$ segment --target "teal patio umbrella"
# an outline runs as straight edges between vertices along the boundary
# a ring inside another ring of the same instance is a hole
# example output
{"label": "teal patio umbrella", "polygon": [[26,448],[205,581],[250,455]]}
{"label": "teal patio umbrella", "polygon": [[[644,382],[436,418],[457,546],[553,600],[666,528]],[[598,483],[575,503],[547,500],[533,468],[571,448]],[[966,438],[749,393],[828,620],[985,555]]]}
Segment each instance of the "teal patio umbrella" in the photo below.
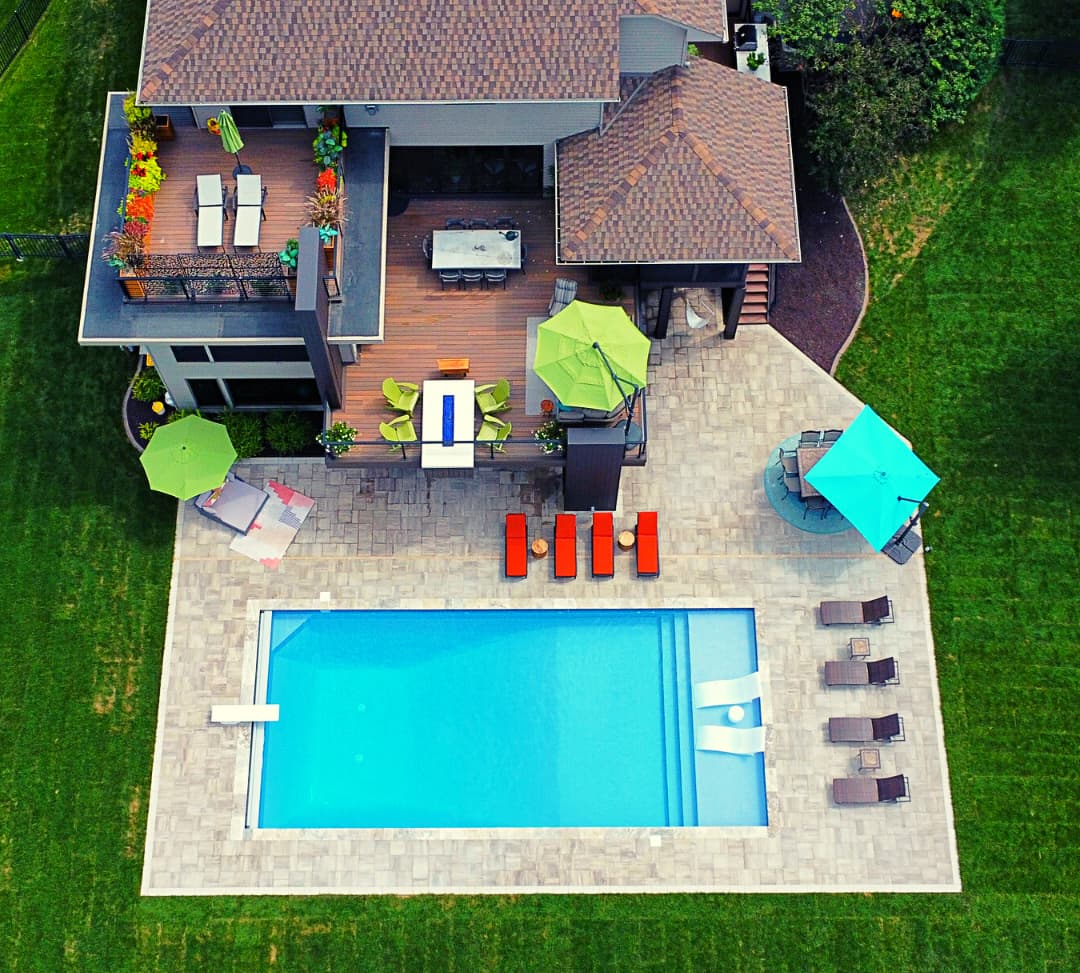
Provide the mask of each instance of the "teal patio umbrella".
{"label": "teal patio umbrella", "polygon": [[222,109],[218,116],[218,122],[220,129],[220,135],[223,148],[228,152],[234,154],[237,162],[237,171],[250,172],[250,169],[242,164],[238,152],[244,147],[244,143],[239,133],[238,128],[230,112]]}
{"label": "teal patio umbrella", "polygon": [[806,474],[806,480],[824,496],[864,537],[879,552],[917,509],[940,478],[929,469],[900,437],[868,405],[862,411],[836,442]]}
{"label": "teal patio umbrella", "polygon": [[152,489],[186,500],[206,491],[221,486],[237,455],[224,425],[193,415],[157,428],[152,438],[140,458]]}
{"label": "teal patio umbrella", "polygon": [[575,300],[554,316],[539,325],[533,366],[536,373],[564,405],[609,411],[624,403],[630,408],[629,394],[635,394],[646,385],[650,340],[639,330],[621,307],[597,305]]}

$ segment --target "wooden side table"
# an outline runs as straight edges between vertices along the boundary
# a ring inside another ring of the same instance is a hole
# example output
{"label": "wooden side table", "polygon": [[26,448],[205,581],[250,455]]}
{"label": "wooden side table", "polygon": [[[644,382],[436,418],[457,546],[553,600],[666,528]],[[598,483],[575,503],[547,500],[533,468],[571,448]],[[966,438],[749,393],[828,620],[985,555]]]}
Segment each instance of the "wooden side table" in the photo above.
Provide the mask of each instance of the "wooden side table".
{"label": "wooden side table", "polygon": [[470,366],[470,359],[466,357],[460,358],[447,358],[437,359],[437,368],[444,377],[453,378],[463,378],[467,377]]}
{"label": "wooden side table", "polygon": [[858,772],[881,770],[881,764],[880,749],[860,749],[858,752]]}
{"label": "wooden side table", "polygon": [[540,559],[547,556],[549,549],[548,542],[542,538],[538,538],[531,543],[531,551],[534,558]]}
{"label": "wooden side table", "polygon": [[625,552],[633,548],[635,543],[635,533],[629,530],[625,530],[618,533],[617,541],[619,548]]}
{"label": "wooden side table", "polygon": [[871,653],[870,640],[866,637],[854,637],[849,640],[849,650],[851,659],[858,659],[869,658]]}

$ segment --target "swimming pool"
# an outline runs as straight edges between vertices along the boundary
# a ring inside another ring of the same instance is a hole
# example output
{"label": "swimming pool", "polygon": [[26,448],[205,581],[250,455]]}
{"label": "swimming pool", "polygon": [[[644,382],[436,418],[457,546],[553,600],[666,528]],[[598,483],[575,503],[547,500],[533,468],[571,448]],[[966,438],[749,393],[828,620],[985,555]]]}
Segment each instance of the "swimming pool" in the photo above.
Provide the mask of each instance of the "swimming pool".
{"label": "swimming pool", "polygon": [[[758,669],[752,610],[628,610],[333,611],[263,613],[269,624],[265,701],[280,704],[280,721],[263,725],[257,820],[260,828],[411,828],[765,825],[764,756],[694,750],[694,730],[704,723],[732,725],[725,708],[693,709],[692,682],[741,676]],[[745,700],[739,726],[760,725],[760,700]]]}

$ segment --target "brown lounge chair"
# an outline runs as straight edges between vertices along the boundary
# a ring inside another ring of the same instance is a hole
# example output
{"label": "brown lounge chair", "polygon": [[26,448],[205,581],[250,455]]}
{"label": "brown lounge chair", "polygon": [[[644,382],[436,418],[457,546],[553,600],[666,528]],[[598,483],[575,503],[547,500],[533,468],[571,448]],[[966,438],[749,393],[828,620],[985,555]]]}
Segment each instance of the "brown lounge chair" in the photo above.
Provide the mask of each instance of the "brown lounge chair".
{"label": "brown lounge chair", "polygon": [[893,621],[892,604],[886,595],[869,601],[824,601],[820,603],[820,617],[823,625],[847,624],[879,624]]}
{"label": "brown lounge chair", "polygon": [[895,659],[891,657],[873,662],[855,661],[826,661],[824,672],[826,686],[855,686],[896,684],[900,682]]}
{"label": "brown lounge chair", "polygon": [[575,578],[577,574],[576,541],[577,519],[575,514],[556,514],[554,541],[554,572],[556,578]]}
{"label": "brown lounge chair", "polygon": [[597,512],[593,514],[592,529],[592,577],[612,577],[614,573],[614,535],[613,514],[609,512]]}
{"label": "brown lounge chair", "polygon": [[829,719],[828,727],[830,743],[851,743],[904,741],[905,737],[902,720],[897,713],[877,718],[865,718],[835,717]]}
{"label": "brown lounge chair", "polygon": [[832,785],[834,802],[838,804],[873,804],[887,802],[910,801],[910,790],[907,778],[901,774],[887,778],[838,778],[833,780]]}
{"label": "brown lounge chair", "polygon": [[527,576],[528,554],[527,521],[524,513],[508,513],[506,517],[505,534],[505,575],[509,578],[521,578]]}

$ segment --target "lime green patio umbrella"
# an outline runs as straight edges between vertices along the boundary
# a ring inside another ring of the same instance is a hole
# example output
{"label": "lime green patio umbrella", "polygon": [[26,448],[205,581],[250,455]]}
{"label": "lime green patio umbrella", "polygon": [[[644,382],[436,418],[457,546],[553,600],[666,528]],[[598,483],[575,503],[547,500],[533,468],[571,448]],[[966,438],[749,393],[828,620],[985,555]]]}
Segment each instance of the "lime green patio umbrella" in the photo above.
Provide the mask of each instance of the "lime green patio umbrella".
{"label": "lime green patio umbrella", "polygon": [[238,153],[244,147],[244,143],[239,133],[238,128],[230,112],[222,109],[218,116],[218,122],[220,129],[220,135],[223,148],[228,152],[232,153],[236,158],[238,170],[246,172],[251,171],[242,164]]}
{"label": "lime green patio umbrella", "polygon": [[158,427],[140,459],[152,489],[186,500],[206,491],[221,486],[237,455],[224,425],[194,415]]}
{"label": "lime green patio umbrella", "polygon": [[540,324],[537,331],[537,343],[533,366],[536,373],[564,405],[609,411],[624,403],[632,411],[629,393],[635,394],[646,385],[650,340],[639,330],[621,307],[597,305],[575,300],[553,317]]}

